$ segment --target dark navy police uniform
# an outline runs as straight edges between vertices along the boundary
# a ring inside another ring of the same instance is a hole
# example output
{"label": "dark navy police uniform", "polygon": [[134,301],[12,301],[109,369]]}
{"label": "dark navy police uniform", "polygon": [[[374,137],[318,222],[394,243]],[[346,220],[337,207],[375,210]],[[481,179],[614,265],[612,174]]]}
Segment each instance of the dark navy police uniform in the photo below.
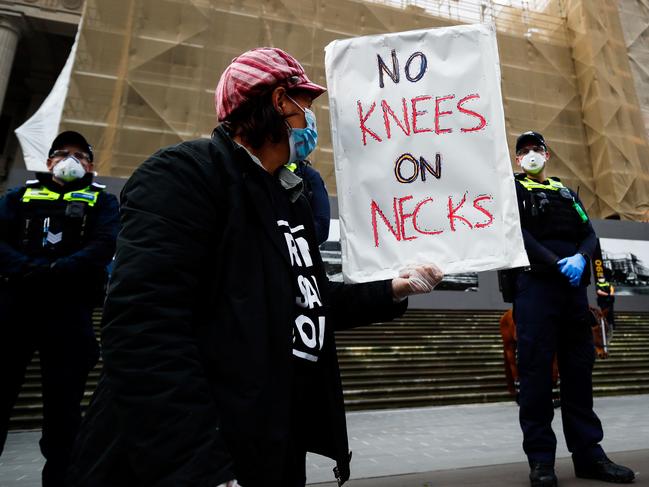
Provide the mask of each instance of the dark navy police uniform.
{"label": "dark navy police uniform", "polygon": [[92,309],[102,300],[106,265],[112,260],[119,223],[117,199],[93,181],[90,173],[78,180],[61,185],[52,180],[52,174],[44,173],[23,187],[10,191],[0,199],[0,382],[2,389],[0,396],[0,454],[5,443],[10,416],[34,352],[38,350],[41,366],[43,410],[43,434],[40,444],[46,463],[43,472],[43,483],[45,487],[62,485],[70,451],[81,420],[80,406],[88,373],[97,362],[99,350],[93,332],[91,318]]}
{"label": "dark navy police uniform", "polygon": [[[556,438],[551,426],[554,413],[552,399],[552,358],[557,352],[561,381],[561,411],[566,441],[575,461],[592,462],[606,457],[599,443],[603,437],[602,425],[593,410],[592,383],[592,370],[595,359],[586,290],[590,277],[587,270],[597,242],[595,233],[577,195],[555,178],[540,183],[522,174],[516,176],[516,189],[524,240],[531,266],[516,274],[513,300],[518,342],[518,366],[520,377],[520,422],[524,436],[523,447],[530,462],[555,463]],[[572,256],[580,252],[586,258],[586,266],[579,287],[571,286],[567,277],[561,274],[556,263],[561,258]]]}

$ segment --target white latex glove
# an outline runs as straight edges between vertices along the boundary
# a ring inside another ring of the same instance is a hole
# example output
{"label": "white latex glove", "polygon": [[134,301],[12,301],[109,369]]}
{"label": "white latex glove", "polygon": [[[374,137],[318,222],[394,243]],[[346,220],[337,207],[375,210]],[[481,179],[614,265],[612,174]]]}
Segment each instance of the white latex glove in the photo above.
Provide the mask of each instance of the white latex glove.
{"label": "white latex glove", "polygon": [[411,295],[429,293],[443,279],[444,275],[442,271],[435,264],[426,264],[407,268],[401,271],[399,277],[392,280],[392,285],[393,295],[395,302],[400,301]]}

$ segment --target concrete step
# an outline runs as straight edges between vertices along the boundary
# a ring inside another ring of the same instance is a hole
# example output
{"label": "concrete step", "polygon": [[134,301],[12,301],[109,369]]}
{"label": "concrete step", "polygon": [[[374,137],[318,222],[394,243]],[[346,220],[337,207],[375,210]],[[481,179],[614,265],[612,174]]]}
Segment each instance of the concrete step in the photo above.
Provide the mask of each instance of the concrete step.
{"label": "concrete step", "polygon": [[[402,319],[391,323],[373,325],[336,333],[345,402],[349,410],[355,410],[487,402],[512,400],[505,387],[502,345],[499,328],[500,311],[441,311],[411,310]],[[649,393],[649,313],[618,313],[616,317],[617,326],[610,349],[610,358],[596,362],[593,374],[595,395],[611,395]],[[19,429],[39,427],[42,415],[39,359],[37,353],[27,370],[25,384],[17,402],[11,422],[11,429]],[[98,381],[102,363],[89,374],[83,405],[87,404]],[[94,318],[97,326],[102,316],[96,311]]]}

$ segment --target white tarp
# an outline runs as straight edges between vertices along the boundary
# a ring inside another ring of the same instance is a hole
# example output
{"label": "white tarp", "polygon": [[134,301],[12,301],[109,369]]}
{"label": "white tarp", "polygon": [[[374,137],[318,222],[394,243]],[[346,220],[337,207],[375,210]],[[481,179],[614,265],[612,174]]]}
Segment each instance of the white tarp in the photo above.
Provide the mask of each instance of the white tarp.
{"label": "white tarp", "polygon": [[30,171],[38,171],[43,172],[47,171],[46,163],[50,146],[52,142],[58,133],[64,105],[67,95],[81,28],[81,21],[74,42],[67,60],[50,93],[40,107],[28,120],[15,130],[16,134],[21,146],[26,167]]}
{"label": "white tarp", "polygon": [[414,264],[435,263],[447,273],[479,271],[528,265],[521,232],[513,176],[509,159],[500,86],[500,73],[495,27],[487,25],[465,25],[461,26],[371,36],[334,41],[324,48],[340,217],[344,276],[346,281],[360,282],[397,276],[399,270]]}

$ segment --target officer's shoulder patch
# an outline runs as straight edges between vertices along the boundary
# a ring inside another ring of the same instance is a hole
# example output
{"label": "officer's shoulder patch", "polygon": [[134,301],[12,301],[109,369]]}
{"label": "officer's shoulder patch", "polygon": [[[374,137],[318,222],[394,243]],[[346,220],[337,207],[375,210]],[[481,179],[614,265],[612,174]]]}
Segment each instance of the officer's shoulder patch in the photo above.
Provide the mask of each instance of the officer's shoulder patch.
{"label": "officer's shoulder patch", "polygon": [[561,179],[559,177],[551,176],[552,177],[548,177],[548,179],[558,182],[561,182]]}
{"label": "officer's shoulder patch", "polygon": [[25,181],[25,185],[29,187],[33,187],[37,185],[40,185],[40,181],[37,179],[31,179]]}
{"label": "officer's shoulder patch", "polygon": [[90,184],[93,189],[103,190],[106,189],[106,185],[95,182],[94,182]]}

